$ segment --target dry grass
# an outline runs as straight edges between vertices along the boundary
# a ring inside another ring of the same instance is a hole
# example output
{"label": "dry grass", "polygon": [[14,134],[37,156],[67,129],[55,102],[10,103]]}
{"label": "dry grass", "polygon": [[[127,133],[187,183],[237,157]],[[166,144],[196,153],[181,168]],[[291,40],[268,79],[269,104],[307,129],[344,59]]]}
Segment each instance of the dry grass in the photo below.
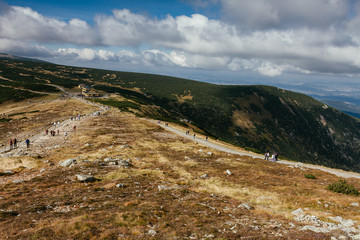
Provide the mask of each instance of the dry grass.
{"label": "dry grass", "polygon": [[[278,239],[277,233],[281,233],[284,239],[325,239],[329,236],[308,232],[301,232],[294,228],[290,229],[288,224],[292,221],[291,211],[300,208],[308,208],[307,213],[316,215],[325,220],[331,215],[360,221],[359,208],[349,205],[354,202],[358,202],[358,198],[351,196],[343,196],[326,190],[327,184],[337,181],[337,177],[324,172],[313,170],[303,170],[261,160],[219,152],[178,137],[145,120],[139,119],[129,114],[111,111],[104,115],[86,118],[79,124],[76,132],[70,132],[68,140],[59,142],[60,147],[48,150],[43,159],[21,158],[21,161],[30,161],[35,163],[32,170],[19,170],[11,176],[2,176],[3,183],[0,187],[0,197],[5,198],[0,203],[0,209],[14,210],[20,213],[21,217],[8,217],[0,220],[0,229],[4,235],[22,239],[152,239],[189,238],[194,233],[198,239],[211,234],[217,239],[239,239],[240,237]],[[88,113],[95,109],[91,106],[79,110],[76,101],[58,100],[37,107],[36,116],[44,116],[51,110],[55,119],[67,118],[75,112]],[[130,159],[133,166],[129,168],[99,165],[106,157]],[[47,165],[72,157],[80,157],[75,167],[66,169]],[[80,183],[75,180],[75,174],[86,174],[90,173],[99,180],[92,183]],[[1,159],[3,166],[16,166],[17,158]],[[255,207],[254,211],[243,210],[236,207],[244,201]],[[360,180],[348,179],[349,183],[360,189]],[[305,172],[315,174],[316,179],[308,179],[304,177]],[[67,105],[64,112],[55,112],[65,101]],[[14,179],[28,179],[23,183],[19,184],[11,183]],[[43,128],[50,117],[44,117],[41,123]],[[151,228],[157,232],[154,237],[148,234]],[[157,189],[159,185],[169,188],[164,190]],[[276,228],[270,226],[278,223],[283,225]],[[204,179],[199,176],[206,174],[210,177]],[[21,108],[15,108],[18,113],[25,110]],[[126,187],[115,187],[119,182]],[[232,175],[228,176],[225,170],[230,170]],[[10,111],[5,106],[1,111]],[[39,171],[40,166],[45,168],[43,172]],[[32,130],[35,123],[27,127]],[[254,225],[258,226],[260,230],[254,230]],[[81,160],[91,160],[82,164]]]}

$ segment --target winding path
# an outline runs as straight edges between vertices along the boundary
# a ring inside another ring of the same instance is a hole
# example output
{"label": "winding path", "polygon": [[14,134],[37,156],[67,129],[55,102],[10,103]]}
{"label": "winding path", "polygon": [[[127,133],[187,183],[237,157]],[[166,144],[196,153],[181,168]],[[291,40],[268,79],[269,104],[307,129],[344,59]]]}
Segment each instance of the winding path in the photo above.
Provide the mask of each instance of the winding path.
{"label": "winding path", "polygon": [[[153,123],[157,124],[167,130],[180,136],[197,142],[209,147],[220,151],[238,155],[243,156],[248,156],[254,158],[264,159],[264,156],[262,155],[246,151],[237,150],[227,146],[213,139],[206,141],[204,136],[198,137],[197,135],[194,140],[194,135],[186,135],[185,132],[178,129],[170,125],[165,126],[165,125],[156,121],[152,120],[147,120]],[[360,179],[360,173],[346,171],[338,169],[328,168],[328,167],[310,164],[298,162],[289,161],[285,160],[280,160],[275,163],[290,165],[299,168],[303,168],[314,169],[324,171],[343,178],[355,178]]]}

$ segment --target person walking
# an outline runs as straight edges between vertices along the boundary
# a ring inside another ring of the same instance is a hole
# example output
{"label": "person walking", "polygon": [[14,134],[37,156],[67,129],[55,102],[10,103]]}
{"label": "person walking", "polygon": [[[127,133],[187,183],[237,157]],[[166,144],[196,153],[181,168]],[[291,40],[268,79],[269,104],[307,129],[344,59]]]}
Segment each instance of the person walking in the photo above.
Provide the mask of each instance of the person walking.
{"label": "person walking", "polygon": [[13,148],[13,140],[11,139],[9,140],[10,150],[14,149]]}
{"label": "person walking", "polygon": [[17,139],[15,137],[13,140],[13,147],[16,148],[17,148]]}
{"label": "person walking", "polygon": [[25,141],[27,148],[31,147],[30,146],[30,140],[27,138]]}

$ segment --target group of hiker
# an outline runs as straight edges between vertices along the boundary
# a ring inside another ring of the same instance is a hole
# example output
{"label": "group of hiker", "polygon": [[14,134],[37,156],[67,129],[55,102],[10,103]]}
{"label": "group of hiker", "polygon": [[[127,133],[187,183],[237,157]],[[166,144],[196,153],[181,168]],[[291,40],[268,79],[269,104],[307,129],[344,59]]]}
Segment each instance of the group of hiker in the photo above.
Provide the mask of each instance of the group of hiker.
{"label": "group of hiker", "polygon": [[[9,144],[10,150],[14,149],[18,147],[18,141],[15,137],[14,139],[10,139],[9,142]],[[30,140],[27,138],[25,141],[27,148],[31,147],[30,146]]]}
{"label": "group of hiker", "polygon": [[[53,130],[50,131],[50,136],[55,136],[56,135],[56,131],[58,136],[60,132],[58,128],[57,131]],[[45,132],[45,133],[47,136],[49,132],[48,128]]]}
{"label": "group of hiker", "polygon": [[[71,121],[76,121],[78,118],[79,122],[82,116],[83,118],[83,115],[77,115],[79,116],[71,117]],[[98,115],[100,115],[99,113]]]}
{"label": "group of hiker", "polygon": [[264,160],[268,160],[274,162],[278,161],[278,155],[280,155],[276,152],[273,152],[270,158],[270,152],[266,152],[265,155]]}

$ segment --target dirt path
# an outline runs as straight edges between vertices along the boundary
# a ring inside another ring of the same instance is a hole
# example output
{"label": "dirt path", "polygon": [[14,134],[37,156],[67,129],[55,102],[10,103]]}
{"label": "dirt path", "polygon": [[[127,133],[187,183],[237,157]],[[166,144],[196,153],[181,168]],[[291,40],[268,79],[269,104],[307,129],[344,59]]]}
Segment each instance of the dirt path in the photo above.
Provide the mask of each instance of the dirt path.
{"label": "dirt path", "polygon": [[[262,155],[237,149],[234,149],[223,144],[222,143],[212,139],[205,140],[205,137],[200,135],[196,134],[195,139],[193,134],[187,136],[184,130],[180,130],[170,125],[166,126],[162,123],[157,123],[159,122],[152,120],[148,120],[156,124],[157,124],[167,130],[185,138],[195,141],[209,147],[220,151],[238,155],[243,156],[249,156],[255,158],[264,159],[264,156]],[[280,160],[275,163],[290,165],[299,168],[303,168],[314,169],[324,171],[335,175],[344,178],[355,178],[360,179],[360,173],[350,172],[342,170],[330,168],[322,166],[298,162],[294,162],[285,160]]]}
{"label": "dirt path", "polygon": [[[79,127],[85,119],[97,115],[110,109],[110,107],[88,101],[80,97],[71,94],[62,88],[56,85],[51,85],[56,87],[70,97],[74,98],[86,104],[88,104],[99,107],[97,108],[99,109],[88,115],[82,116],[74,116],[73,119],[70,118],[61,122],[55,122],[52,126],[48,128],[48,134],[45,133],[46,128],[42,130],[44,131],[33,133],[29,133],[23,136],[24,141],[18,143],[18,147],[10,150],[8,144],[0,149],[0,156],[5,157],[22,156],[25,152],[27,156],[28,155],[35,154],[40,154],[45,151],[49,149],[56,148],[64,145],[68,138],[77,131],[73,126]],[[25,142],[26,136],[30,141],[30,148],[27,148]],[[50,133],[51,131],[55,131],[55,136],[51,136]]]}

